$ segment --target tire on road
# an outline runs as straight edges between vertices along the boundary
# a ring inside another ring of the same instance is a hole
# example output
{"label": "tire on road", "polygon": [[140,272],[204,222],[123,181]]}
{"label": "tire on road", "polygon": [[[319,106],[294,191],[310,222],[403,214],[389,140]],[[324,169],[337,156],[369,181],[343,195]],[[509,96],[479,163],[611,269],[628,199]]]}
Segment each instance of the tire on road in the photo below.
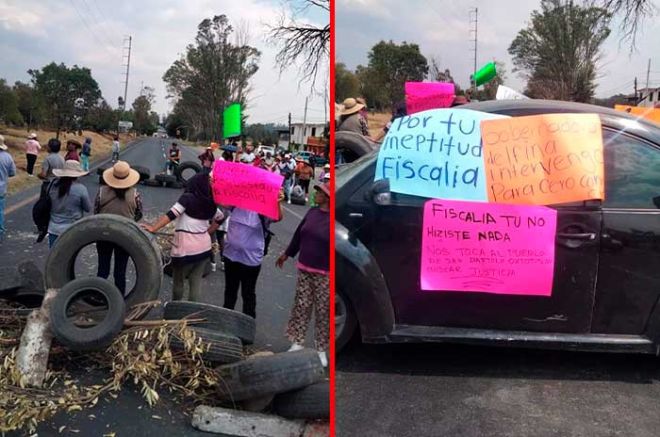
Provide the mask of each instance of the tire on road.
{"label": "tire on road", "polygon": [[185,184],[191,177],[185,178],[183,172],[186,170],[191,169],[195,171],[195,174],[202,172],[202,167],[199,163],[192,161],[186,161],[177,166],[174,172],[176,176],[179,181]]}
{"label": "tire on road", "polygon": [[328,381],[323,381],[308,386],[299,390],[280,394],[276,396],[273,402],[273,406],[275,413],[286,418],[297,419],[328,419],[330,410],[330,393]]}
{"label": "tire on road", "polygon": [[216,370],[222,381],[218,389],[218,395],[222,400],[231,401],[239,401],[261,397],[271,394],[282,393],[302,388],[325,379],[325,373],[317,352],[313,350],[302,350],[294,352],[286,352],[264,357],[249,359],[236,363],[218,367]]}
{"label": "tire on road", "polygon": [[178,181],[176,177],[177,176],[172,175],[162,174],[156,174],[154,177],[155,180],[159,182],[162,186],[166,186],[169,183],[173,183]]}
{"label": "tire on road", "polygon": [[152,179],[147,179],[142,181],[143,185],[147,186],[156,187],[162,187],[162,183],[156,180]]}
{"label": "tire on road", "polygon": [[136,272],[136,279],[134,287],[130,290],[125,298],[127,307],[143,302],[157,299],[162,283],[163,275],[160,249],[150,236],[133,221],[117,215],[105,214],[100,214],[83,218],[59,236],[56,243],[50,251],[47,258],[44,272],[45,288],[61,288],[75,278],[74,266],[78,254],[84,247],[99,241],[107,241],[116,244],[125,250],[133,261]]}
{"label": "tire on road", "polygon": [[137,165],[131,165],[131,168],[138,172],[140,175],[140,182],[151,179],[151,174],[150,170],[146,167]]}
{"label": "tire on road", "polygon": [[[50,312],[50,325],[56,339],[62,344],[72,350],[81,351],[99,350],[108,346],[119,332],[123,326],[126,309],[126,305],[120,291],[110,282],[104,279],[96,277],[88,277],[71,281],[62,287],[52,301]],[[107,303],[108,309],[103,319],[96,326],[77,327],[73,320],[67,317],[67,310],[74,299],[81,298],[92,291],[103,295]]]}
{"label": "tire on road", "polygon": [[171,301],[164,306],[164,319],[169,320],[178,320],[186,318],[203,318],[207,320],[190,326],[212,330],[238,337],[246,344],[252,344],[254,341],[256,329],[255,319],[240,312],[217,306],[198,302],[182,301]]}
{"label": "tire on road", "polygon": [[[204,360],[209,362],[230,364],[244,359],[243,346],[241,340],[237,337],[208,329],[191,326],[190,328],[195,334],[197,338],[201,338],[204,343],[204,351],[201,355]],[[180,350],[185,350],[184,342],[180,338],[172,336],[170,339],[170,344],[173,349]]]}
{"label": "tire on road", "polygon": [[177,189],[181,189],[185,187],[184,183],[177,181],[176,182],[168,183],[166,183],[166,187],[169,188]]}

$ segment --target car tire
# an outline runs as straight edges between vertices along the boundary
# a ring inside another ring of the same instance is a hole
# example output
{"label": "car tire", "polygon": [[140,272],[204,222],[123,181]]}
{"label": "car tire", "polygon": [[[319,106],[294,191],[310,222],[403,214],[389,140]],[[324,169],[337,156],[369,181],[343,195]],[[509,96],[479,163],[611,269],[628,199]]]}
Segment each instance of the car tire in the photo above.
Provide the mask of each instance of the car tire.
{"label": "car tire", "polygon": [[175,173],[177,179],[181,182],[185,184],[191,177],[184,178],[183,171],[190,169],[194,170],[196,175],[202,171],[202,167],[199,163],[192,161],[186,161],[177,166],[174,173]]}
{"label": "car tire", "polygon": [[166,186],[168,183],[172,183],[177,182],[177,180],[176,176],[172,175],[162,174],[158,174],[154,176],[154,179],[159,182],[162,186]]}
{"label": "car tire", "polygon": [[146,179],[148,180],[143,180],[142,183],[143,185],[153,187],[162,187],[162,183],[154,179]]}
{"label": "car tire", "polygon": [[[163,273],[171,278],[173,274],[172,267],[172,263],[167,263],[163,268]],[[204,278],[211,274],[212,273],[212,269],[211,264],[209,261],[205,266],[205,268],[202,277]]]}
{"label": "car tire", "polygon": [[325,379],[325,372],[316,350],[300,350],[302,351],[278,353],[274,355],[249,359],[236,363],[218,367],[216,370],[222,382],[219,386],[218,393],[220,399],[228,401],[241,401],[249,399],[260,398],[270,394],[282,393],[302,388]]}
{"label": "car tire", "polygon": [[129,255],[135,265],[136,275],[135,285],[127,294],[125,298],[127,307],[131,307],[139,303],[157,299],[160,293],[163,276],[160,250],[152,238],[133,221],[117,215],[107,214],[98,214],[81,219],[59,236],[56,243],[50,251],[46,260],[44,275],[45,283],[45,289],[54,288],[61,288],[71,281],[75,279],[75,261],[80,250],[89,245],[101,241],[111,242],[123,248]]}
{"label": "car tire", "polygon": [[150,170],[146,167],[137,165],[139,166],[131,166],[131,168],[138,172],[140,175],[140,182],[151,179],[151,174]]}
{"label": "car tire", "polygon": [[185,301],[171,301],[166,304],[164,308],[164,319],[169,320],[178,320],[186,318],[203,318],[207,320],[190,325],[197,328],[204,328],[235,336],[241,339],[244,344],[252,344],[254,341],[256,329],[255,319],[240,312],[209,304],[197,302]]}
{"label": "car tire", "polygon": [[328,381],[323,381],[308,386],[299,390],[280,394],[276,396],[273,402],[274,412],[281,416],[292,419],[328,419],[330,410],[330,390]]}
{"label": "car tire", "polygon": [[337,291],[335,294],[335,346],[337,352],[347,345],[351,339],[355,336],[357,325],[357,317],[351,303],[341,291]]}
{"label": "car tire", "polygon": [[[191,326],[190,328],[195,332],[196,337],[203,339],[205,350],[201,354],[203,359],[210,362],[230,364],[244,359],[243,346],[241,340],[237,337],[208,329]],[[170,337],[170,344],[173,349],[180,350],[186,349],[183,342],[179,337]]]}
{"label": "car tire", "polygon": [[[53,299],[50,310],[50,326],[54,336],[61,344],[75,351],[87,351],[103,349],[108,346],[123,327],[126,307],[123,297],[118,289],[110,282],[97,276],[72,280],[61,288]],[[100,293],[105,297],[108,307],[105,317],[97,325],[90,327],[78,327],[67,316],[67,310],[72,300],[91,290]]]}

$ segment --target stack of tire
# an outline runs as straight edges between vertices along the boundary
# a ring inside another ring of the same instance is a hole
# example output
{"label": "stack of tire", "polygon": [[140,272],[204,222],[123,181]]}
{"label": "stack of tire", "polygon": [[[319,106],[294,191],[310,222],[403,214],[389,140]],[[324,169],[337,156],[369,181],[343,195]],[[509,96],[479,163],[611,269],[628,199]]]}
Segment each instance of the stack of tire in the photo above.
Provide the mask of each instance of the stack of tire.
{"label": "stack of tire", "polygon": [[[244,356],[241,346],[249,345],[254,342],[256,328],[254,319],[242,313],[213,305],[204,303],[183,301],[172,301],[165,306],[164,318],[168,320],[193,319],[201,319],[205,320],[189,325],[195,333],[208,346],[208,350],[202,354],[203,359],[219,366],[216,368],[220,381],[218,392],[219,399],[227,405],[253,411],[271,411],[284,417],[299,419],[327,419],[329,415],[329,385],[324,367],[317,352],[312,350],[278,353],[258,353],[248,357]],[[183,343],[175,339],[170,345],[174,348],[183,348]]]}
{"label": "stack of tire", "polygon": [[148,186],[160,186],[179,189],[185,187],[188,180],[196,174],[202,171],[201,165],[196,162],[190,161],[185,161],[176,168],[173,175],[163,174],[165,173],[156,174],[153,179],[146,179],[143,183]]}

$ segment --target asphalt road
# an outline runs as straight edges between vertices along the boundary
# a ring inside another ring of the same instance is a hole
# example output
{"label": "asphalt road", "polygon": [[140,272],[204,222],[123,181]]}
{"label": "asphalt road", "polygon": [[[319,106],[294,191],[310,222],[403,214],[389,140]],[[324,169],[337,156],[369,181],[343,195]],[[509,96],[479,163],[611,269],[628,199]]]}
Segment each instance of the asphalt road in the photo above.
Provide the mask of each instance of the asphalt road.
{"label": "asphalt road", "polygon": [[[52,421],[39,427],[39,436],[67,435],[58,433],[58,428],[65,425],[70,429],[78,429],[81,435],[100,435],[113,431],[120,435],[162,436],[167,435],[208,435],[195,432],[189,425],[189,419],[178,405],[166,397],[161,404],[152,409],[142,400],[140,394],[127,387],[117,400],[106,399],[95,407],[73,415],[61,414]],[[308,208],[296,205],[284,205],[284,220],[271,226],[271,230],[275,233],[269,249],[269,254],[264,261],[257,287],[257,335],[255,346],[261,350],[284,351],[290,346],[284,333],[294,295],[296,273],[295,264],[289,261],[283,270],[275,268],[275,258],[283,251]],[[38,191],[30,190],[8,199],[6,222],[6,239],[0,248],[0,261],[4,265],[15,264],[29,258],[43,268],[48,251],[47,243],[35,245],[34,227],[31,217],[31,202],[26,202]],[[165,161],[163,151],[169,144],[168,140],[147,138],[136,142],[121,154],[121,159],[135,165],[140,165],[150,168],[152,175],[162,171]],[[139,189],[142,194],[145,213],[144,221],[153,221],[167,210],[176,201],[182,190],[139,185]],[[222,306],[224,299],[224,273],[219,270],[205,278],[203,301]],[[76,272],[82,271],[94,275],[95,253],[86,247],[77,260]],[[88,189],[91,197],[95,195],[99,187],[96,171],[80,180]],[[171,278],[165,276],[160,300],[167,301],[171,296]],[[191,148],[183,147],[182,160],[197,160],[198,151]],[[240,297],[236,309],[242,309]],[[92,413],[96,419],[87,418]],[[162,419],[152,419],[152,414]],[[79,369],[80,377],[85,369]],[[99,373],[98,378],[106,376]]]}
{"label": "asphalt road", "polygon": [[370,345],[352,344],[337,357],[336,390],[336,435],[369,437],[446,436],[484,437],[553,436],[629,436],[650,437],[660,435],[660,360],[650,356],[597,354],[437,344]]}

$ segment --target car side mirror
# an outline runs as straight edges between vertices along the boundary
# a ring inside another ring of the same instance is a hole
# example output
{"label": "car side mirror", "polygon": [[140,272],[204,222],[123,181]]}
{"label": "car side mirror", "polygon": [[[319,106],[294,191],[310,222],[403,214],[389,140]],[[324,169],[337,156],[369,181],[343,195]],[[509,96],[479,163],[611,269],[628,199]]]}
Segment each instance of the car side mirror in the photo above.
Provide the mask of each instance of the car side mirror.
{"label": "car side mirror", "polygon": [[373,183],[370,193],[371,200],[374,204],[382,206],[386,206],[391,205],[391,194],[389,180],[387,179],[381,179]]}

